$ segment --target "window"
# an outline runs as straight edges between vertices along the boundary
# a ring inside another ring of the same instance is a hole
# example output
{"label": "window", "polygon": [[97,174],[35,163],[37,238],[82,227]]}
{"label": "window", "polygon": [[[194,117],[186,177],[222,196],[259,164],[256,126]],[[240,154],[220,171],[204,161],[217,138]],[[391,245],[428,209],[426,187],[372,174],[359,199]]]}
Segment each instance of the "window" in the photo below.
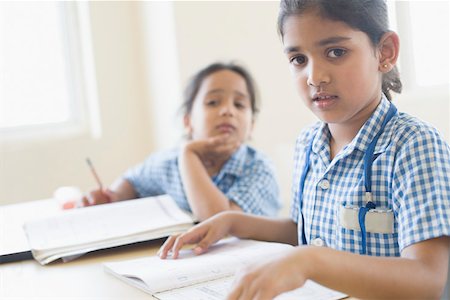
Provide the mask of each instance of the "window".
{"label": "window", "polygon": [[86,125],[87,115],[87,108],[92,108],[92,101],[96,102],[95,91],[91,88],[95,85],[92,62],[85,48],[90,46],[85,24],[87,17],[82,18],[87,5],[82,3],[70,3],[53,1],[45,2],[10,2],[0,2],[0,106],[0,129],[1,133],[35,132],[39,130],[58,130],[77,127],[79,129]]}
{"label": "window", "polygon": [[450,83],[449,76],[449,68],[450,64],[449,55],[450,51],[449,42],[450,30],[449,19],[450,5],[448,1],[389,1],[390,19],[394,20],[393,29],[399,32],[401,39],[400,70],[403,76],[407,77],[407,82],[411,82],[410,88],[430,88],[438,86],[448,86]]}
{"label": "window", "polygon": [[411,22],[411,31],[413,36],[414,64],[416,67],[416,81],[418,85],[423,86],[443,85],[449,83],[449,34],[449,2],[436,1],[432,5],[427,1],[410,2],[410,14],[414,22]]}
{"label": "window", "polygon": [[449,121],[450,105],[450,81],[449,77],[450,63],[449,57],[450,53],[449,44],[450,33],[449,22],[450,3],[446,1],[388,1],[393,29],[399,33],[400,41],[399,69],[403,86],[402,93],[395,96],[395,102],[399,109],[428,122],[437,128],[446,139],[450,141],[450,125]]}

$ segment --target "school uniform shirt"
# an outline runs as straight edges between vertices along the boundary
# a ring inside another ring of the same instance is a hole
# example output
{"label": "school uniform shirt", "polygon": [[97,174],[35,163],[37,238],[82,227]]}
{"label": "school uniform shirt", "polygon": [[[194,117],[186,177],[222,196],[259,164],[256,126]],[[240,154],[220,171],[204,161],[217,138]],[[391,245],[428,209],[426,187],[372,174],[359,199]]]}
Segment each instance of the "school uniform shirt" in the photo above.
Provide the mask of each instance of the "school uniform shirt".
{"label": "school uniform shirt", "polygon": [[[224,193],[226,197],[234,202],[245,212],[260,215],[275,216],[280,207],[279,191],[273,168],[268,159],[261,153],[246,145],[242,145],[223,166],[219,173],[211,178],[215,185]],[[191,211],[183,188],[178,166],[179,156],[179,149],[171,149],[173,150],[159,152],[151,155],[141,164],[129,169],[122,177],[133,185],[138,197],[144,197],[168,194],[173,198],[181,209]]]}
{"label": "school uniform shirt", "polygon": [[[397,113],[387,124],[375,147],[372,169],[372,200],[381,214],[392,211],[393,219],[392,232],[385,232],[376,228],[367,233],[367,254],[378,256],[398,256],[405,247],[428,239],[450,235],[450,151],[448,145],[434,128],[424,122],[405,113]],[[344,207],[360,208],[365,205],[365,195],[363,157],[368,146],[379,130],[390,106],[389,101],[383,96],[379,106],[358,132],[355,138],[330,161],[330,133],[327,125],[319,122],[303,132],[297,140],[295,151],[295,165],[292,190],[291,217],[299,226],[299,243],[301,243],[301,226],[302,220],[299,216],[299,182],[305,163],[306,146],[314,139],[310,157],[310,167],[305,182],[303,198],[303,210],[307,244],[321,244],[336,249],[360,253],[362,235],[359,227],[344,226],[345,221],[342,216]]]}

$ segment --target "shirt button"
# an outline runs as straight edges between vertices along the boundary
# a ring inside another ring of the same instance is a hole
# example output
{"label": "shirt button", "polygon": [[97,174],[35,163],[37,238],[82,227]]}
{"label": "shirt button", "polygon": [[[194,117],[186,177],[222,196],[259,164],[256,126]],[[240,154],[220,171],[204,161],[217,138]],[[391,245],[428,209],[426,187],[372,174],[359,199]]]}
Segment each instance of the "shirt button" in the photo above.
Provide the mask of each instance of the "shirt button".
{"label": "shirt button", "polygon": [[327,179],[323,179],[323,181],[322,179],[319,185],[323,190],[326,190],[330,188],[330,183]]}
{"label": "shirt button", "polygon": [[319,238],[315,238],[312,242],[312,245],[315,246],[320,247],[324,246],[324,242],[321,238],[317,237]]}

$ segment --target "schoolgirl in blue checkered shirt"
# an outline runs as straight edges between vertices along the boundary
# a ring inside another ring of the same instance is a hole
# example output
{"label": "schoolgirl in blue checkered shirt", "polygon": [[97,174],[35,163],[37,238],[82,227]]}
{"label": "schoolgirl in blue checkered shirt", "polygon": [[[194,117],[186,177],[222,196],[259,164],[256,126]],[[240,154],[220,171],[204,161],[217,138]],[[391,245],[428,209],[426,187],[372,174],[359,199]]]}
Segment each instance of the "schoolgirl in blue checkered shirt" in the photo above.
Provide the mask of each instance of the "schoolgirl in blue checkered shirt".
{"label": "schoolgirl in blue checkered shirt", "polygon": [[214,63],[199,71],[191,80],[186,89],[185,101],[183,105],[184,113],[184,124],[189,139],[179,148],[152,154],[142,163],[130,169],[109,188],[93,190],[82,199],[85,206],[141,197],[169,194],[181,208],[192,212],[199,220],[203,220],[219,212],[228,210],[241,211],[258,215],[275,216],[280,207],[278,189],[272,165],[262,153],[245,144],[253,128],[255,115],[258,110],[253,80],[248,72],[242,67],[236,64]]}
{"label": "schoolgirl in blue checkered shirt", "polygon": [[225,235],[302,245],[275,259],[270,258],[239,273],[227,299],[271,299],[280,293],[300,287],[309,279],[352,296],[374,299],[438,299],[446,282],[450,240],[450,149],[436,130],[429,125],[404,113],[399,113],[390,101],[390,91],[400,92],[401,85],[395,65],[399,51],[399,37],[388,28],[386,3],[382,0],[283,0],[280,7],[279,29],[295,83],[306,106],[322,121],[302,132],[296,144],[291,218],[278,220],[233,213],[219,214],[185,233],[168,239],[159,252],[160,258],[166,258],[170,250],[175,259],[184,244],[197,243],[193,251],[199,254]]}

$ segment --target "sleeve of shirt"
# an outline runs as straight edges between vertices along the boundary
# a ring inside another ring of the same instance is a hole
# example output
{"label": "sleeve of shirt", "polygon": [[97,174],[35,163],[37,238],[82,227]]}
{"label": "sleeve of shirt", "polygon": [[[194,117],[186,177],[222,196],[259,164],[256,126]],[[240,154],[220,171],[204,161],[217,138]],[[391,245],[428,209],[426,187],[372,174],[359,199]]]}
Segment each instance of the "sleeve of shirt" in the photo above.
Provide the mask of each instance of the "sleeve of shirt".
{"label": "sleeve of shirt", "polygon": [[434,129],[426,128],[416,132],[398,152],[395,164],[393,186],[394,209],[399,227],[399,243],[400,251],[412,244],[429,239],[449,235],[450,231],[450,148]]}
{"label": "sleeve of shirt", "polygon": [[301,164],[300,162],[301,152],[303,148],[303,144],[299,137],[296,142],[294,156],[294,166],[292,180],[291,194],[290,211],[290,217],[294,222],[298,224],[299,214],[299,200],[298,195],[299,189],[300,169],[299,165]]}
{"label": "sleeve of shirt", "polygon": [[311,135],[317,130],[318,124],[304,130],[299,136],[296,141],[294,153],[294,166],[292,180],[291,194],[290,217],[292,221],[298,224],[301,219],[299,221],[299,186],[301,174],[303,170],[305,163],[306,148],[311,138],[315,137]]}
{"label": "sleeve of shirt", "polygon": [[143,162],[127,170],[123,176],[123,179],[127,180],[134,188],[139,198],[140,197],[146,197],[159,195],[164,194],[164,190],[161,185],[161,178],[164,178],[165,174],[165,169],[164,164],[159,154],[152,154]]}
{"label": "sleeve of shirt", "polygon": [[228,198],[234,202],[245,212],[258,215],[271,216],[275,216],[280,208],[279,191],[278,184],[272,167],[269,162],[262,159],[257,159],[249,166],[245,167],[243,174],[239,177],[225,194]]}

